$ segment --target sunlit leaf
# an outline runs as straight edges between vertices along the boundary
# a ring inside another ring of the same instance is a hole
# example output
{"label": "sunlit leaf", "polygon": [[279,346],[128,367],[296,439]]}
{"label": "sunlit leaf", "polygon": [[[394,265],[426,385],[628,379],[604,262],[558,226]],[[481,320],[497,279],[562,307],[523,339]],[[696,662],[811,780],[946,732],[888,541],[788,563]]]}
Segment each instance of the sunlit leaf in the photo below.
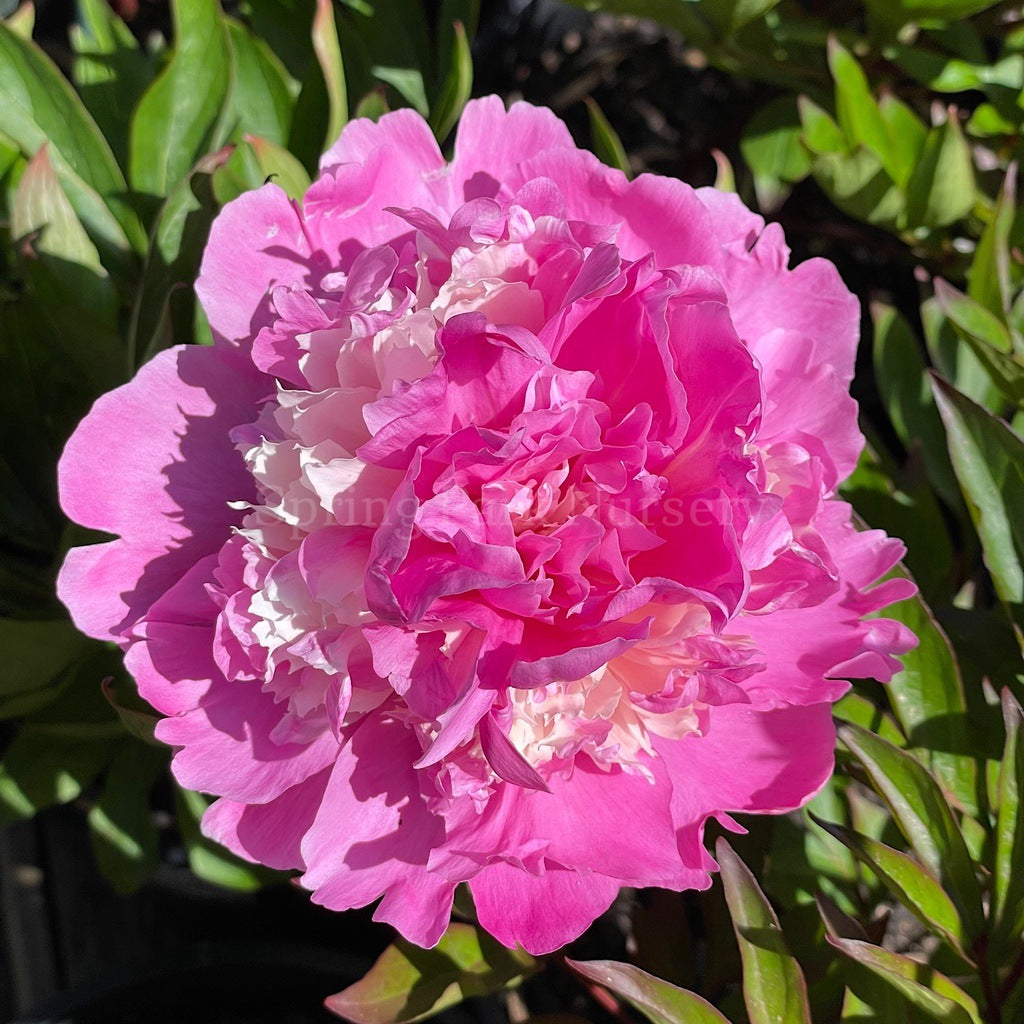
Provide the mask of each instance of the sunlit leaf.
{"label": "sunlit leaf", "polygon": [[743,963],[743,985],[744,999],[752,1024],[811,1024],[806,985],[801,969],[788,950],[776,915],[751,873],[724,839],[720,838],[716,845],[716,857],[720,866],[722,880]]}
{"label": "sunlit leaf", "polygon": [[1024,601],[1024,519],[1019,512],[1024,506],[1024,441],[1003,422],[937,377],[934,381],[936,400],[947,429],[951,459],[981,543],[985,562],[991,574],[998,594],[1014,612],[1019,622]]}
{"label": "sunlit leaf", "polygon": [[729,1024],[728,1019],[701,997],[655,977],[631,965],[607,960],[582,962],[567,959],[567,963],[582,976],[607,988],[627,1001],[654,1024]]}
{"label": "sunlit leaf", "polygon": [[867,773],[873,787],[889,806],[895,820],[920,862],[937,878],[956,904],[969,945],[980,932],[982,924],[981,894],[972,859],[944,795],[938,784],[915,758],[860,727],[845,724],[839,731],[840,737],[854,754]]}
{"label": "sunlit leaf", "polygon": [[453,26],[454,38],[448,70],[439,93],[431,108],[430,123],[436,137],[440,143],[445,140],[461,114],[472,93],[473,71],[472,55],[466,31],[461,22],[456,21]]}
{"label": "sunlit leaf", "polygon": [[1024,809],[1021,802],[1024,792],[1024,713],[1007,688],[1001,692],[1006,734],[1005,749],[999,772],[996,837],[996,854],[993,884],[993,903],[991,915],[994,922],[994,942],[1011,950],[1019,948],[1024,921]]}
{"label": "sunlit leaf", "polygon": [[173,7],[175,28],[173,53],[167,66],[142,97],[133,115],[130,142],[130,176],[135,189],[150,196],[164,197],[181,181],[214,141],[214,133],[229,91],[232,74],[232,56],[225,24],[217,0],[175,0]]}
{"label": "sunlit leaf", "polygon": [[594,151],[599,158],[606,164],[621,171],[628,176],[632,176],[628,157],[619,136],[597,104],[592,98],[588,98],[587,105],[590,121],[591,135]]}
{"label": "sunlit leaf", "polygon": [[538,968],[534,959],[521,950],[510,951],[473,924],[452,923],[434,949],[422,949],[401,938],[387,948],[368,973],[359,981],[327,999],[324,1004],[334,1013],[356,1024],[398,1024],[419,1020],[459,1003],[468,997],[490,994],[516,985]]}
{"label": "sunlit leaf", "polygon": [[345,73],[333,10],[332,0],[317,0],[312,32],[313,46],[326,88],[329,107],[328,121],[324,149],[329,148],[337,139],[348,120],[348,105]]}

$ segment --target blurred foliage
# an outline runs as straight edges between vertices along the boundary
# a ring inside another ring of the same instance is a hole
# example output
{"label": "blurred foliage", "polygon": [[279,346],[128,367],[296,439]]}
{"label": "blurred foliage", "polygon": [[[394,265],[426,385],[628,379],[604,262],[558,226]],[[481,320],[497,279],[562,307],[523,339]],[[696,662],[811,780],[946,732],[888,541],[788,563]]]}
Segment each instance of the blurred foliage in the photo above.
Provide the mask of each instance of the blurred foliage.
{"label": "blurred foliage", "polygon": [[[730,160],[716,151],[718,181],[770,217],[797,191],[830,205],[841,242],[915,273],[916,302],[896,293],[883,273],[870,285],[864,430],[870,442],[843,492],[866,522],[908,539],[905,567],[922,592],[890,610],[922,640],[888,688],[859,681],[835,709],[841,736],[837,774],[803,812],[749,824],[751,834],[717,846],[722,883],[706,894],[636,896],[629,924],[633,963],[551,961],[578,981],[587,1012],[665,1022],[1011,1024],[1024,1019],[1024,745],[1021,705],[1024,692],[1024,229],[1015,170],[1024,152],[1024,13],[1018,3],[957,0],[579,0],[589,10],[654,19],[682,35],[687,50],[728,75],[761,83]],[[225,202],[271,178],[299,199],[326,148],[350,116],[377,117],[398,105],[419,109],[443,143],[472,90],[476,0],[247,0],[224,11],[215,0],[176,0],[168,30],[138,35],[104,0],[79,0],[65,49],[38,46],[32,5],[22,4],[0,24],[0,396],[9,423],[0,446],[0,737],[0,822],[27,817],[56,802],[82,804],[100,866],[122,892],[145,883],[159,856],[154,800],[174,815],[194,873],[212,883],[251,890],[269,877],[201,838],[204,796],[168,789],[165,749],[151,741],[155,718],[138,697],[114,647],[79,636],[53,594],[53,578],[67,548],[89,538],[59,511],[53,469],[66,438],[97,395],[129,378],[140,363],[170,344],[210,341],[192,286],[211,221]],[[545,965],[496,945],[474,925],[463,894],[462,914],[434,952],[394,943],[365,979],[328,1001],[339,1015],[374,1024],[418,1019],[472,996],[514,986]],[[628,174],[630,155],[593,99],[587,109],[594,152]]]}

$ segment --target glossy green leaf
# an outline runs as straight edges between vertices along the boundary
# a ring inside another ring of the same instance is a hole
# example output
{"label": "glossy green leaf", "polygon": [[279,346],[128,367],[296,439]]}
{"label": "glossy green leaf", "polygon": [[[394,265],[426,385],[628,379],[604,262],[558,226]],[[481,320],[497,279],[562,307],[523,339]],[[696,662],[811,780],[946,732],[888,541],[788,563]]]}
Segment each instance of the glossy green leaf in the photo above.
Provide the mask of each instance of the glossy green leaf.
{"label": "glossy green leaf", "polygon": [[898,186],[905,187],[919,161],[927,139],[927,128],[910,107],[889,93],[879,99],[879,110],[885,125],[888,138],[888,158],[887,169]]}
{"label": "glossy green leaf", "polygon": [[210,802],[203,795],[175,786],[175,800],[178,827],[185,845],[190,869],[200,879],[225,889],[246,892],[258,890],[273,873],[249,864],[236,857],[223,847],[202,835],[199,824]]}
{"label": "glossy green leaf", "polygon": [[998,317],[1005,317],[1011,305],[1010,246],[1010,236],[1015,218],[1017,166],[1012,163],[1008,170],[992,216],[976,248],[968,276],[968,297]]}
{"label": "glossy green leaf", "polygon": [[582,976],[607,988],[627,1001],[654,1024],[729,1024],[728,1019],[700,996],[655,977],[631,965],[607,960],[583,962],[566,959],[567,964]]}
{"label": "glossy green leaf", "polygon": [[398,67],[394,66],[374,65],[370,71],[376,79],[390,86],[414,109],[424,117],[428,117],[429,109],[422,72],[417,68]]}
{"label": "glossy green leaf", "polygon": [[856,693],[850,692],[843,696],[833,707],[834,717],[839,721],[859,725],[876,733],[895,746],[904,747],[907,742],[893,718],[875,704]]}
{"label": "glossy green leaf", "polygon": [[981,1024],[976,1005],[971,997],[946,977],[925,964],[863,941],[827,935],[827,940],[832,946],[871,971],[904,998],[917,1010],[925,1014],[928,1020],[944,1024]]}
{"label": "glossy green leaf", "polygon": [[295,97],[298,87],[274,53],[264,41],[254,36],[236,20],[228,18],[226,22],[234,60],[234,79],[231,85],[228,102],[229,117],[238,131],[262,136],[277,146],[284,146],[288,140]]}
{"label": "glossy green leaf", "polygon": [[809,174],[811,169],[811,158],[806,146],[802,143],[803,129],[795,101],[790,97],[780,97],[763,106],[746,125],[740,141],[741,152],[753,175],[759,204],[762,210],[772,209],[785,194],[789,184],[799,182]]}
{"label": "glossy green leaf", "polygon": [[35,24],[35,7],[33,3],[27,2],[15,8],[14,12],[10,14],[3,20],[3,24],[16,34],[27,40],[31,40]]}
{"label": "glossy green leaf", "polygon": [[32,245],[34,250],[89,268],[99,278],[106,278],[107,274],[100,261],[99,253],[81,224],[65,194],[49,159],[48,146],[44,144],[29,162],[19,183],[11,216],[11,230],[15,238],[24,238],[38,231],[39,235]]}
{"label": "glossy green leaf", "polygon": [[82,738],[57,734],[48,726],[30,724],[24,726],[5,752],[0,769],[0,824],[31,816],[47,806],[69,802],[77,798],[83,790],[102,770],[108,762],[111,751],[109,737],[104,735]]}
{"label": "glossy green leaf", "polygon": [[[119,718],[126,731],[139,740],[166,750],[165,746],[155,739],[155,730],[160,718],[150,710],[145,710],[141,707],[131,707],[121,702],[112,679],[108,678],[102,682],[101,687],[104,696]],[[136,702],[141,705],[141,699],[136,697]]]}
{"label": "glossy green leaf", "polygon": [[971,346],[964,342],[962,333],[955,328],[933,296],[921,304],[921,319],[930,358],[937,371],[968,397],[989,409],[1003,409],[1005,399],[986,368],[979,360]]}
{"label": "glossy green leaf", "polygon": [[592,98],[587,98],[587,105],[590,122],[591,136],[594,152],[606,165],[621,171],[630,178],[632,174],[628,157],[619,136],[597,104]]}
{"label": "glossy green leaf", "polygon": [[960,506],[960,491],[950,463],[945,441],[945,431],[931,392],[926,363],[915,334],[901,314],[893,307],[880,302],[872,302],[871,309],[874,330],[872,352],[876,383],[890,420],[905,448],[910,452],[919,447],[929,480],[946,504],[954,509]]}
{"label": "glossy green leaf", "polygon": [[1010,951],[1019,948],[1024,925],[1024,808],[1024,711],[1007,688],[1001,694],[1006,734],[1004,753],[999,772],[996,836],[996,851],[991,916],[994,923],[994,943]]}
{"label": "glossy green leaf", "polygon": [[84,103],[123,167],[128,163],[128,141],[132,112],[156,72],[153,59],[142,51],[127,25],[120,19],[106,0],[77,0],[78,22],[70,27],[70,40],[75,56],[72,66],[72,77]]}
{"label": "glossy green leaf", "polygon": [[870,89],[866,76],[855,58],[832,36],[828,46],[828,62],[835,84],[835,96],[838,124],[852,148],[861,144],[877,156],[889,177],[895,181],[898,177],[892,160],[889,134],[885,121]]}
{"label": "glossy green leaf", "polygon": [[833,154],[845,154],[850,147],[841,129],[830,115],[806,96],[800,96],[797,101],[797,107],[803,132],[802,138],[804,144],[812,153],[820,155]]}
{"label": "glossy green leaf", "polygon": [[265,180],[272,181],[280,187],[293,199],[301,199],[310,184],[310,178],[302,164],[288,151],[258,136],[246,135],[244,140],[252,149]]}
{"label": "glossy green leaf", "polygon": [[[977,744],[969,729],[968,710],[960,668],[949,640],[920,594],[886,608],[885,616],[905,624],[918,639],[918,646],[900,657],[903,668],[891,680],[886,690],[900,725],[919,756],[925,758],[945,787],[969,813],[979,814],[978,770],[974,755]],[[892,575],[907,575],[897,568]]]}
{"label": "glossy green leaf", "polygon": [[68,620],[26,621],[0,618],[0,660],[4,666],[0,674],[0,696],[7,697],[18,692],[34,690],[47,685],[64,669],[87,652],[92,643],[80,634]]}
{"label": "glossy green leaf", "polygon": [[1024,599],[1024,519],[1019,512],[1024,506],[1024,441],[1004,423],[939,378],[933,378],[936,400],[947,430],[951,459],[981,543],[984,559],[1000,597],[1014,612],[1019,622]]}
{"label": "glossy green leaf", "polygon": [[327,129],[323,149],[327,149],[337,140],[348,120],[348,104],[345,74],[334,15],[332,0],[317,0],[312,32],[313,46],[326,89],[329,108]]}
{"label": "glossy green leaf", "polygon": [[225,24],[217,0],[174,0],[175,44],[169,63],[143,96],[132,118],[129,162],[132,185],[136,190],[149,196],[164,197],[184,178],[195,163],[215,141],[214,134],[227,98],[232,77],[232,55]]}
{"label": "glossy green leaf", "polygon": [[919,160],[906,186],[908,223],[912,226],[938,228],[952,224],[964,217],[972,210],[975,202],[975,186],[973,164],[970,149],[954,112],[950,112],[945,124],[930,130]]}
{"label": "glossy green leaf", "polygon": [[87,812],[91,843],[97,864],[119,893],[127,894],[137,891],[151,876],[158,862],[158,836],[149,799],[150,790],[167,767],[167,752],[128,739],[114,755],[100,798]]}
{"label": "glossy green leaf", "polygon": [[325,1000],[326,1008],[355,1024],[398,1024],[419,1020],[459,1003],[467,997],[491,994],[514,986],[536,971],[538,965],[534,959],[521,950],[509,950],[474,925],[453,922],[434,949],[422,949],[401,938],[387,948],[367,974],[354,984]]}
{"label": "glossy green leaf", "polygon": [[814,818],[815,822],[840,842],[871,870],[896,899],[914,913],[922,922],[943,936],[957,951],[964,952],[965,936],[959,912],[936,878],[911,857],[869,836],[865,836],[843,826]]}
{"label": "glossy green leaf", "polygon": [[211,175],[230,157],[230,146],[202,158],[189,176],[175,186],[165,201],[156,219],[152,240],[137,295],[129,332],[129,352],[133,364],[144,362],[156,352],[173,344],[191,341],[192,310],[195,300],[192,288],[213,219],[219,209],[212,191]]}
{"label": "glossy green leaf", "polygon": [[439,143],[445,140],[456,123],[472,93],[473,71],[472,55],[466,31],[462,23],[457,20],[453,26],[454,39],[447,73],[444,78],[441,89],[431,109],[430,124]]}
{"label": "glossy green leaf", "polygon": [[751,1024],[811,1024],[805,979],[799,966],[788,950],[776,915],[750,872],[724,839],[720,838],[716,845],[716,857],[720,866],[723,885],[743,963],[743,986],[744,998]]}
{"label": "glossy green leaf", "polygon": [[71,86],[40,49],[0,25],[0,132],[17,146],[26,158],[33,156],[47,142],[50,160],[74,209],[99,250],[108,269],[131,271],[130,249],[145,250],[145,233],[128,197],[128,188],[113,153]]}
{"label": "glossy green leaf", "polygon": [[935,283],[936,300],[989,376],[1007,400],[1019,405],[1024,405],[1024,361],[1014,356],[1012,336],[1002,320],[988,309],[938,278]]}
{"label": "glossy green leaf", "polygon": [[933,873],[955,902],[962,921],[968,947],[980,933],[982,925],[981,893],[971,857],[942,790],[921,763],[912,756],[858,726],[846,725],[839,730],[840,737],[865,769],[872,785],[889,807],[898,826],[923,866]]}

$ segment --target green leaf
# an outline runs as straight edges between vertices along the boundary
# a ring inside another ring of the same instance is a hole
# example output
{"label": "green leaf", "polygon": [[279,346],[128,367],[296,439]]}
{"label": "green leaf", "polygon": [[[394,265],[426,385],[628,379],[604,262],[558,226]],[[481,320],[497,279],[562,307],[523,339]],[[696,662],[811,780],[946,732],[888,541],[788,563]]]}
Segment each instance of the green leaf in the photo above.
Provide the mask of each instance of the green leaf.
{"label": "green leaf", "polygon": [[976,197],[973,163],[969,146],[960,127],[955,111],[951,110],[944,124],[930,130],[919,160],[906,186],[907,204],[907,217],[909,225],[937,228],[952,224],[964,217],[973,209]]}
{"label": "green leaf", "polygon": [[[886,608],[885,617],[904,623],[918,639],[918,646],[901,656],[902,668],[885,688],[897,718],[919,757],[926,758],[932,770],[969,813],[980,813],[978,794],[978,767],[973,755],[977,745],[970,734],[964,688],[959,666],[949,639],[919,594]],[[906,573],[897,568],[892,575],[906,577]]]}
{"label": "green leaf", "polygon": [[898,177],[892,157],[889,133],[886,123],[869,87],[866,76],[857,61],[833,36],[828,43],[828,63],[835,82],[835,99],[839,126],[852,148],[861,145],[876,154],[891,180],[896,181]]}
{"label": "green leaf", "polygon": [[91,843],[98,865],[118,893],[127,894],[137,891],[151,876],[158,862],[158,836],[149,799],[150,790],[167,767],[168,755],[166,748],[157,750],[130,739],[122,745],[113,759],[99,801],[88,811]]}
{"label": "green leaf", "polygon": [[131,249],[145,251],[145,233],[129,199],[127,185],[111,149],[66,79],[39,49],[0,24],[0,130],[28,159],[47,142],[50,159],[77,215],[96,244],[108,269],[131,274]]}
{"label": "green leaf", "polygon": [[333,10],[332,0],[317,0],[312,32],[313,46],[326,88],[329,107],[327,131],[323,149],[327,149],[337,140],[348,120],[348,106],[344,67]]}
{"label": "green leaf", "polygon": [[936,376],[933,381],[938,408],[946,425],[951,459],[982,546],[983,556],[999,596],[1013,611],[1019,623],[1024,603],[1024,519],[1019,512],[1024,506],[1024,441],[1005,424]]}
{"label": "green leaf", "polygon": [[197,877],[216,886],[235,891],[248,892],[260,889],[272,873],[243,861],[201,834],[200,821],[209,804],[206,798],[200,794],[175,786],[175,799],[178,826],[187,850],[189,867]]}
{"label": "green leaf", "polygon": [[264,179],[273,182],[283,189],[290,198],[301,200],[310,184],[310,178],[302,164],[288,151],[258,136],[246,135],[244,140],[252,149]]}
{"label": "green leaf", "polygon": [[874,973],[914,1007],[927,1015],[928,1020],[948,1024],[981,1024],[976,1005],[971,998],[950,980],[929,966],[911,958],[888,951],[864,941],[827,935],[827,940],[833,947]]}
{"label": "green leaf", "polygon": [[933,873],[953,899],[960,914],[969,946],[980,933],[982,925],[981,893],[971,857],[942,790],[919,761],[910,755],[858,726],[846,725],[839,730],[839,736],[863,766],[873,787],[888,805],[898,826],[923,866]]}
{"label": "green leaf", "polygon": [[968,275],[968,296],[997,317],[1004,318],[1009,311],[1012,299],[1010,269],[1010,235],[1015,221],[1017,164],[1011,164],[1007,171],[994,212],[978,243]]}
{"label": "green leaf", "polygon": [[427,117],[429,109],[422,73],[418,68],[412,68],[375,65],[370,69],[373,76],[391,87],[423,117]]}
{"label": "green leaf", "polygon": [[933,296],[921,304],[921,316],[927,348],[932,362],[939,373],[970,398],[990,409],[1003,409],[1005,399],[984,365],[979,360],[971,346],[963,341],[962,333],[955,328]]}
{"label": "green leaf", "polygon": [[150,196],[164,197],[181,181],[214,140],[214,133],[228,94],[232,76],[232,56],[226,28],[217,0],[175,0],[173,7],[175,27],[175,45],[170,61],[139,102],[132,119],[129,160],[131,181],[136,190]]}
{"label": "green leaf", "polygon": [[601,961],[578,962],[567,958],[566,963],[580,975],[607,988],[627,1001],[654,1024],[729,1024],[728,1019],[700,996],[655,977],[632,965],[605,960]]}
{"label": "green leaf", "polygon": [[68,666],[86,653],[91,646],[91,641],[81,635],[67,619],[44,621],[25,621],[0,618],[0,659],[4,667],[0,675],[0,696],[4,697],[44,687]]}
{"label": "green leaf", "polygon": [[27,1],[14,9],[2,22],[13,32],[27,40],[31,40],[35,24],[35,8],[33,3]]}
{"label": "green leaf", "polygon": [[1006,734],[1004,753],[999,772],[996,836],[996,847],[991,916],[993,923],[993,941],[996,947],[1009,951],[1018,949],[1024,925],[1024,813],[1021,801],[1024,793],[1024,711],[1008,689],[1004,688],[1001,695]]}
{"label": "green leaf", "polygon": [[595,101],[589,96],[586,101],[589,118],[593,151],[604,164],[622,172],[628,177],[632,176],[629,160],[620,138]]}
{"label": "green leaf", "polygon": [[72,66],[73,79],[85,105],[95,120],[104,137],[109,143],[122,167],[128,163],[127,148],[132,112],[151,81],[155,72],[153,60],[141,51],[133,34],[105,0],[77,0],[78,22],[70,27],[70,40],[75,56]]}
{"label": "green leaf", "polygon": [[366,118],[376,121],[391,109],[387,101],[385,88],[381,86],[367,92],[358,103],[353,115],[354,118]]}
{"label": "green leaf", "polygon": [[278,146],[284,146],[288,140],[297,85],[290,77],[284,66],[265,42],[249,33],[245,27],[232,18],[225,18],[233,54],[235,74],[228,100],[229,116],[237,121],[237,130],[261,136]]}
{"label": "green leaf", "polygon": [[466,31],[461,22],[457,21],[453,25],[454,40],[446,74],[440,91],[431,108],[430,125],[440,144],[446,139],[460,116],[472,92],[473,70],[472,54]]}
{"label": "green leaf", "polygon": [[91,738],[76,738],[55,733],[49,725],[28,724],[23,727],[5,753],[0,769],[0,824],[31,816],[47,806],[69,802],[77,798],[85,787],[104,769],[110,757],[110,743],[106,736]]}
{"label": "green leaf", "polygon": [[803,180],[811,171],[811,157],[801,140],[804,131],[795,100],[787,96],[773,100],[759,110],[747,124],[740,139],[741,153],[752,173],[760,207],[764,210],[777,207],[779,199],[786,194],[788,185]]}
{"label": "green leaf", "polygon": [[931,392],[926,363],[914,333],[902,315],[893,307],[880,302],[871,302],[871,309],[874,333],[872,354],[876,381],[882,400],[893,426],[908,452],[920,448],[929,481],[950,508],[960,508],[960,491],[951,466],[945,441],[945,431]]}
{"label": "green leaf", "polygon": [[935,281],[936,300],[996,386],[1009,402],[1024,406],[1024,363],[1012,355],[1013,341],[1009,330],[997,316],[941,279]]}
{"label": "green leaf", "polygon": [[11,228],[14,238],[24,238],[35,232],[42,233],[33,246],[36,252],[50,255],[92,269],[98,278],[107,278],[96,248],[87,234],[64,193],[48,156],[48,145],[44,144],[28,163],[18,185],[11,217]]}
{"label": "green leaf", "polygon": [[886,94],[879,99],[879,109],[887,131],[889,156],[888,169],[898,187],[905,187],[919,161],[927,139],[927,129],[911,108],[890,94]]}
{"label": "green leaf", "polygon": [[114,687],[112,678],[108,678],[101,683],[103,695],[116,713],[127,732],[137,739],[166,751],[166,746],[155,739],[155,727],[161,719],[151,711],[124,705],[120,700]]}
{"label": "green leaf", "polygon": [[172,344],[192,341],[193,307],[195,303],[193,287],[212,221],[219,209],[212,190],[211,177],[228,159],[232,148],[226,147],[203,158],[188,176],[176,185],[166,199],[155,221],[152,240],[138,291],[129,331],[129,349],[132,365],[141,364],[158,351]]}
{"label": "green leaf", "polygon": [[357,1024],[399,1024],[419,1020],[462,1002],[467,997],[486,995],[515,986],[538,969],[536,961],[522,950],[509,950],[472,924],[452,923],[434,949],[422,949],[401,938],[387,948],[367,974],[359,981],[325,1000],[326,1007],[332,1012]]}
{"label": "green leaf", "polygon": [[934,875],[926,870],[911,857],[871,837],[862,835],[841,825],[827,822],[814,816],[816,823],[845,846],[864,864],[870,869],[895,898],[917,916],[920,921],[940,934],[959,952],[966,957],[964,929],[959,912]]}
{"label": "green leaf", "polygon": [[806,96],[799,96],[797,102],[797,107],[803,132],[802,139],[805,146],[814,154],[822,155],[833,154],[845,154],[850,148],[842,131],[830,115]]}
{"label": "green leaf", "polygon": [[905,218],[906,198],[901,190],[894,185],[879,159],[872,151],[862,147],[851,154],[828,153],[817,156],[812,165],[814,178],[836,205],[847,214],[870,223],[892,229]]}
{"label": "green leaf", "polygon": [[720,838],[716,845],[716,857],[719,862],[724,889],[743,963],[743,986],[744,998],[751,1024],[810,1024],[810,1013],[805,980],[799,966],[786,947],[777,916],[750,872],[724,839]]}

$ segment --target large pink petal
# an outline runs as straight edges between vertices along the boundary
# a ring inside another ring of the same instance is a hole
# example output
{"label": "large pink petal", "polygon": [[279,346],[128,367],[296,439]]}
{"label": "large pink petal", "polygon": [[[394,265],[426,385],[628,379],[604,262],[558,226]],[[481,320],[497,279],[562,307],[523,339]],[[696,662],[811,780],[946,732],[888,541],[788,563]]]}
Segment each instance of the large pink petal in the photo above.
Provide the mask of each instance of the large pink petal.
{"label": "large pink petal", "polygon": [[504,863],[496,863],[486,868],[469,883],[481,926],[507,947],[521,946],[534,955],[550,953],[581,935],[592,922],[611,905],[620,887],[619,881],[596,873],[584,874],[552,865],[539,877],[528,874],[521,869]]}
{"label": "large pink petal", "polygon": [[251,341],[261,326],[268,322],[269,298],[272,288],[306,282],[311,251],[299,212],[281,188],[271,183],[242,195],[226,205],[213,223],[195,288],[215,337],[234,342]]}
{"label": "large pink petal", "polygon": [[654,739],[655,746],[673,783],[672,809],[678,825],[684,827],[721,812],[782,813],[803,805],[825,784],[833,769],[835,734],[829,702],[760,712],[743,705],[722,705],[711,709],[709,730],[702,736],[687,736],[680,740]]}
{"label": "large pink petal", "polygon": [[58,468],[61,503],[68,516],[84,526],[121,535],[121,541],[72,551],[58,579],[58,592],[82,630],[104,639],[117,638],[201,558],[220,549],[243,514],[227,505],[229,501],[253,499],[253,483],[228,434],[234,426],[252,419],[256,403],[271,386],[240,354],[223,347],[208,348],[189,346],[163,351],[141,369],[132,381],[99,398],[68,442]]}

